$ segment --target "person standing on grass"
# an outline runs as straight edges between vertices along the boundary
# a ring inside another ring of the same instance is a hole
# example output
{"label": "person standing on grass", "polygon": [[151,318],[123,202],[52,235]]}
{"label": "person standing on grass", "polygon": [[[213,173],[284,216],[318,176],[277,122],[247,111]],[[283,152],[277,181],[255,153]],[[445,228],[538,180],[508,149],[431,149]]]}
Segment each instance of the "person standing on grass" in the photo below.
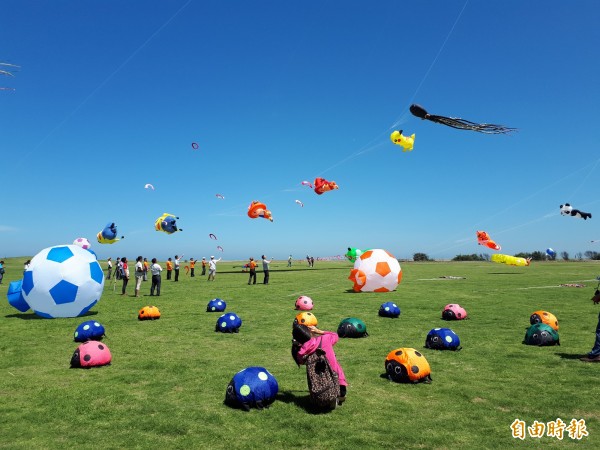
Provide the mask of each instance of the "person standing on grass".
{"label": "person standing on grass", "polygon": [[195,267],[196,261],[193,259],[195,258],[190,258],[190,277],[194,277],[195,275]]}
{"label": "person standing on grass", "polygon": [[257,264],[254,260],[252,256],[251,258],[250,256],[248,265],[249,269],[249,278],[248,285],[252,284],[256,284],[256,270]]}
{"label": "person standing on grass", "polygon": [[171,280],[172,273],[173,267],[172,259],[170,258],[169,257],[166,263],[167,276],[167,280]]}
{"label": "person standing on grass", "polygon": [[109,257],[107,261],[107,280],[109,280],[111,279],[112,267],[113,267],[111,257]]}
{"label": "person standing on grass", "polygon": [[3,276],[4,276],[5,270],[4,266],[5,262],[3,260],[1,261],[0,262],[0,284],[2,284]]}
{"label": "person standing on grass", "polygon": [[181,256],[175,255],[174,265],[175,277],[174,281],[177,282],[179,281],[180,261],[183,257],[183,253]]}
{"label": "person standing on grass", "polygon": [[269,284],[269,264],[270,264],[272,260],[267,260],[265,255],[262,255],[262,262],[264,277],[263,284]]}
{"label": "person standing on grass", "polygon": [[289,255],[287,263],[287,267],[292,267],[292,255]]}
{"label": "person standing on grass", "polygon": [[121,276],[123,281],[122,288],[122,294],[120,295],[125,295],[126,291],[126,289],[129,279],[129,275],[130,275],[127,262],[127,258],[126,257],[122,257],[120,263],[121,272]]}
{"label": "person standing on grass", "polygon": [[139,292],[141,288],[141,284],[143,280],[144,273],[143,264],[143,260],[142,256],[138,256],[136,260],[135,269],[135,282],[136,280],[135,289],[135,297],[139,297]]}
{"label": "person standing on grass", "polygon": [[210,259],[209,264],[209,268],[208,281],[214,281],[217,269],[216,263],[222,259],[220,258],[216,260],[215,261],[214,256],[211,256]]}
{"label": "person standing on grass", "polygon": [[202,271],[201,275],[204,276],[206,273],[206,269],[207,263],[205,257],[203,257],[201,263],[202,267]]}
{"label": "person standing on grass", "polygon": [[118,256],[116,260],[114,276],[115,280],[121,280],[122,278],[122,264],[120,256],[119,258]]}
{"label": "person standing on grass", "polygon": [[152,279],[151,277],[152,283],[150,291],[150,296],[154,296],[154,293],[156,289],[156,295],[160,297],[161,281],[161,277],[162,267],[157,263],[157,259],[153,257],[152,261],[152,265],[150,268]]}
{"label": "person standing on grass", "polygon": [[143,281],[147,281],[147,276],[150,266],[146,257],[143,260]]}

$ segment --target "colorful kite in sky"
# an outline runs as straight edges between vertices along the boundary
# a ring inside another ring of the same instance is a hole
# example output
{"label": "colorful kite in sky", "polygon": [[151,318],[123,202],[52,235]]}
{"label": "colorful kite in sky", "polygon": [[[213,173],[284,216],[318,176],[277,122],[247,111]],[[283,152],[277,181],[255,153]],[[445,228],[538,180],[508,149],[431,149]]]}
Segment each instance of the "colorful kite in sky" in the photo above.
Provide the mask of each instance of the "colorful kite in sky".
{"label": "colorful kite in sky", "polygon": [[393,131],[390,136],[391,141],[395,144],[403,147],[403,152],[412,151],[414,144],[415,136],[414,132],[411,136],[405,136],[402,134],[403,130],[398,131]]}
{"label": "colorful kite in sky", "polygon": [[299,200],[295,200],[295,203],[299,204],[302,208],[304,206],[302,202]]}
{"label": "colorful kite in sky", "polygon": [[333,181],[329,181],[323,178],[316,178],[314,181],[314,190],[318,195],[322,195],[325,192],[336,189],[339,189],[339,186]]}
{"label": "colorful kite in sky", "polygon": [[267,208],[265,204],[258,201],[252,201],[248,208],[248,212],[247,213],[250,218],[255,219],[259,217],[267,219],[272,222],[273,220],[271,213]]}
{"label": "colorful kite in sky", "polygon": [[122,235],[121,238],[117,238],[117,228],[115,223],[108,223],[102,231],[97,234],[97,241],[101,244],[112,244],[124,238]]}
{"label": "colorful kite in sky", "polygon": [[501,247],[496,242],[492,240],[487,232],[483,231],[478,231],[476,232],[477,236],[478,244],[481,245],[485,246],[489,248],[497,251],[501,250]]}
{"label": "colorful kite in sky", "polygon": [[481,123],[481,124],[472,122],[464,119],[434,115],[429,114],[422,106],[413,103],[410,107],[410,112],[415,116],[424,120],[427,120],[454,128],[475,131],[487,134],[506,134],[516,130],[515,128],[511,128],[500,125]]}
{"label": "colorful kite in sky", "polygon": [[168,234],[174,233],[178,231],[182,231],[182,229],[178,228],[176,224],[176,219],[180,218],[168,213],[163,213],[155,222],[155,230],[164,232]]}

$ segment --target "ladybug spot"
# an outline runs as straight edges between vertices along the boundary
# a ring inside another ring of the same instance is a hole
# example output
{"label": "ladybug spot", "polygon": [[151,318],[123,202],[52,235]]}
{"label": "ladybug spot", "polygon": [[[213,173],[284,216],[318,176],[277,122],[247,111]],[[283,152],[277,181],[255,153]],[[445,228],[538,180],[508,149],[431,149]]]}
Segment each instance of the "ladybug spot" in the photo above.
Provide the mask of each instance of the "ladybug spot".
{"label": "ladybug spot", "polygon": [[98,347],[100,350],[104,350],[104,346],[100,344],[99,343]]}
{"label": "ladybug spot", "polygon": [[85,355],[83,359],[85,360],[83,361],[87,361],[86,362],[91,360],[91,356],[88,354],[86,355]]}
{"label": "ladybug spot", "polygon": [[414,374],[417,374],[419,372],[419,368],[417,366],[413,366],[412,365],[411,370]]}
{"label": "ladybug spot", "polygon": [[423,355],[417,351],[415,351],[415,355],[420,357],[421,356]]}
{"label": "ladybug spot", "polygon": [[399,350],[400,351],[395,352],[395,355],[399,356],[403,354],[403,351]]}

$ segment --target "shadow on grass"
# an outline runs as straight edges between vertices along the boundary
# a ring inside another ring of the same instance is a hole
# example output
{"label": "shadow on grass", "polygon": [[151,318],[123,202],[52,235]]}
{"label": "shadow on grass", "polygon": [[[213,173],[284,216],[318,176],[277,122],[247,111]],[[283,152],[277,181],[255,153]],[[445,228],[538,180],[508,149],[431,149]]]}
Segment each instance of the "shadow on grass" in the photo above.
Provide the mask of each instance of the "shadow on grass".
{"label": "shadow on grass", "polygon": [[[306,391],[282,391],[277,394],[276,399],[277,400],[287,404],[293,403],[298,407],[304,409],[307,413],[312,414],[326,414],[331,412],[334,410],[324,410],[319,408],[311,403],[310,396],[306,394]],[[301,395],[295,394],[297,393]]]}
{"label": "shadow on grass", "polygon": [[[22,320],[35,320],[39,319],[46,320],[54,320],[52,319],[47,319],[38,315],[34,313],[26,313],[18,314],[20,313],[16,313],[14,314],[10,314],[5,316],[5,318],[18,318]],[[94,311],[89,311],[85,314],[77,317],[82,317],[93,316],[98,314],[98,312]],[[58,318],[56,319],[60,319],[62,318]]]}
{"label": "shadow on grass", "polygon": [[556,355],[563,359],[572,360],[579,360],[581,357],[586,356],[582,353],[573,354],[569,353],[556,353]]}

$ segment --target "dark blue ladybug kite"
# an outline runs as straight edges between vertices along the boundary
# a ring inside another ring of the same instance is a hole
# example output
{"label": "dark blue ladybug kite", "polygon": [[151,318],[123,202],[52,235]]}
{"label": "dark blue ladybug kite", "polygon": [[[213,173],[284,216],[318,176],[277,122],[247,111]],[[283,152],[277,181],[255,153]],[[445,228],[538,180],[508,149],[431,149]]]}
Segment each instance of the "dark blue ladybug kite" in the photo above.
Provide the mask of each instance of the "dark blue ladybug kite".
{"label": "dark blue ladybug kite", "polygon": [[224,403],[232,407],[236,407],[248,411],[253,407],[260,409],[267,408],[273,403],[278,392],[278,384],[275,378],[269,371],[262,367],[248,367],[234,375],[227,388]]}

